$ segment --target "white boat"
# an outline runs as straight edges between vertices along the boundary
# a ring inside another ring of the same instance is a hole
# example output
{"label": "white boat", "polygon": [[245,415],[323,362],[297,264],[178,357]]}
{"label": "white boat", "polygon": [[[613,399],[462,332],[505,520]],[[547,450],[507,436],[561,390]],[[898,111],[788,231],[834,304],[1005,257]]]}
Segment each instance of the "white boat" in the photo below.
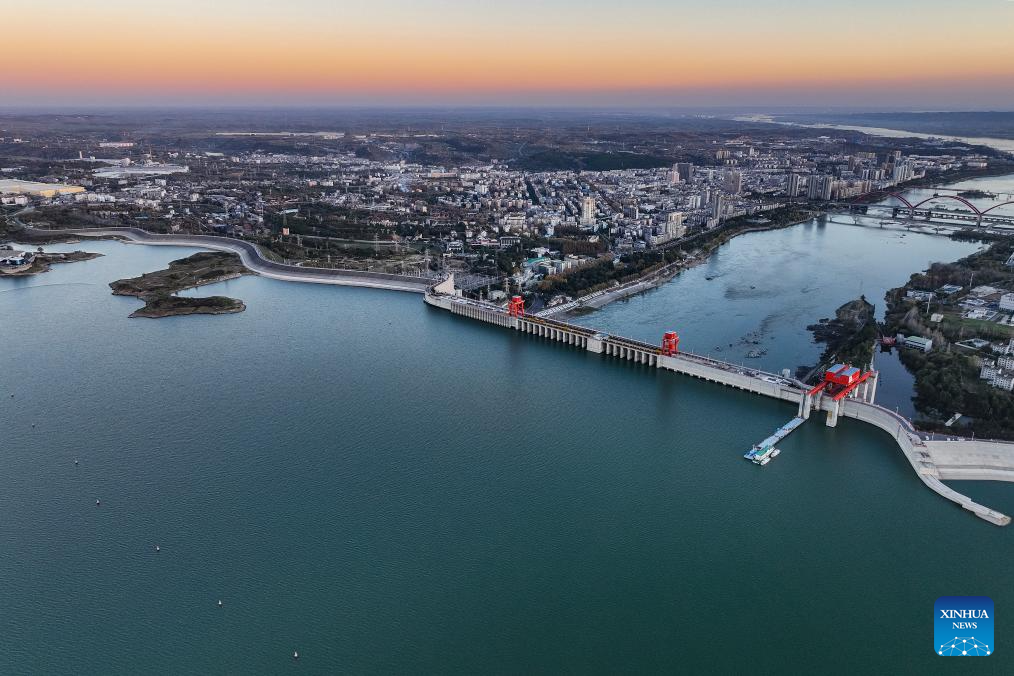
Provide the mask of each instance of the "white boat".
{"label": "white boat", "polygon": [[780,454],[780,449],[774,448],[772,448],[770,456],[772,459]]}

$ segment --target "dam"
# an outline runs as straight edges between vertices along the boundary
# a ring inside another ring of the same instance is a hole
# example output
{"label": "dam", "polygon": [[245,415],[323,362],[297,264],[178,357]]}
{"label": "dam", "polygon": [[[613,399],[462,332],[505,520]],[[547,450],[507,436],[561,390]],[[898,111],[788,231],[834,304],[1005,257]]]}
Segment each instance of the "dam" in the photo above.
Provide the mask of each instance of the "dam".
{"label": "dam", "polygon": [[944,484],[944,480],[989,480],[1014,481],[1014,443],[995,441],[960,439],[949,441],[925,440],[906,417],[875,404],[878,373],[847,374],[836,392],[825,383],[812,388],[795,379],[633,339],[597,331],[591,328],[545,317],[527,316],[512,303],[506,308],[487,302],[464,298],[455,287],[452,276],[433,287],[423,296],[426,304],[461,316],[558,342],[601,355],[665,370],[795,404],[798,418],[808,420],[814,411],[826,412],[826,426],[835,427],[841,417],[854,419],[877,427],[891,435],[920,479],[928,488],[981,518],[998,526],[1007,526],[1011,520],[1009,516],[984,506]]}
{"label": "dam", "polygon": [[155,235],[133,228],[79,229],[52,231],[32,228],[39,234],[74,234],[84,237],[115,238],[138,244],[199,247],[236,253],[247,267],[259,275],[284,281],[367,287],[423,294],[426,304],[476,320],[566,344],[608,357],[630,361],[796,404],[798,417],[808,421],[813,411],[824,411],[828,427],[835,427],[840,417],[852,418],[873,425],[891,435],[922,482],[933,491],[991,523],[1002,526],[1010,524],[1010,517],[980,504],[946,485],[943,481],[968,480],[1014,481],[1014,443],[990,440],[960,439],[941,441],[928,439],[916,430],[909,419],[876,403],[877,372],[869,372],[864,379],[845,391],[832,394],[821,387],[811,388],[792,378],[683,351],[666,352],[660,346],[547,317],[525,316],[491,303],[464,298],[455,286],[453,274],[434,286],[432,279],[370,272],[321,269],[284,265],[268,260],[250,243],[223,237],[176,235]]}

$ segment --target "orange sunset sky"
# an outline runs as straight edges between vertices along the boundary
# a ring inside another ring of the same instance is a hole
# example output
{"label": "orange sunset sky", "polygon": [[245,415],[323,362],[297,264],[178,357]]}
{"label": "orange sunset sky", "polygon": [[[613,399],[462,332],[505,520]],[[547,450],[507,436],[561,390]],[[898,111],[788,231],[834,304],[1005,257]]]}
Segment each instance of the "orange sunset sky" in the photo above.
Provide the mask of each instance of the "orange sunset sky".
{"label": "orange sunset sky", "polygon": [[185,0],[163,3],[52,0],[46,3],[21,3],[0,42],[0,105],[88,103],[398,104],[705,105],[878,105],[976,109],[1014,107],[1014,3],[1006,0],[809,2],[713,0],[709,2],[630,0],[625,2],[573,1],[455,2],[448,0],[374,0],[370,2]]}

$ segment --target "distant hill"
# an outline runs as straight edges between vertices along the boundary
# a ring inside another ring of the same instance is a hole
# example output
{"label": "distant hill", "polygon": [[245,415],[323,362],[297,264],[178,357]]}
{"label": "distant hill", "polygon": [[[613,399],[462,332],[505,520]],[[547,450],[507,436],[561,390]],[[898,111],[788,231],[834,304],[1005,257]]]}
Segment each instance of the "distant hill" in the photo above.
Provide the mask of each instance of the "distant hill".
{"label": "distant hill", "polygon": [[845,114],[798,114],[777,116],[780,121],[814,124],[832,124],[889,128],[921,133],[1008,139],[1014,139],[1014,111],[998,112],[902,112]]}

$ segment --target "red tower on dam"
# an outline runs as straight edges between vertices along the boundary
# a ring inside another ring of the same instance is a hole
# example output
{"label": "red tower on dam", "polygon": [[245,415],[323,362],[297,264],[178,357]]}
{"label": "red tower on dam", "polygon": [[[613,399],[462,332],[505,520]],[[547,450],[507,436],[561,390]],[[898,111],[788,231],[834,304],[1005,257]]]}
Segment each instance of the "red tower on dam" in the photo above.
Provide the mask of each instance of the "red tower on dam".
{"label": "red tower on dam", "polygon": [[859,368],[844,364],[836,364],[826,371],[823,384],[825,392],[831,395],[833,400],[837,401],[851,394],[858,386],[869,378],[872,372],[862,372]]}
{"label": "red tower on dam", "polygon": [[516,295],[511,298],[509,302],[508,309],[509,315],[513,317],[523,317],[525,314],[524,306],[525,304],[522,296]]}
{"label": "red tower on dam", "polygon": [[677,333],[673,331],[669,331],[664,334],[661,346],[661,354],[668,356],[672,356],[678,353],[679,341],[679,337]]}
{"label": "red tower on dam", "polygon": [[808,419],[810,409],[816,395],[828,395],[831,400],[831,406],[828,410],[828,426],[836,426],[842,400],[848,398],[856,398],[869,403],[873,403],[875,396],[878,374],[874,371],[864,372],[859,368],[846,364],[838,364],[834,365],[826,371],[823,381],[812,388],[807,392],[800,406],[800,416]]}

